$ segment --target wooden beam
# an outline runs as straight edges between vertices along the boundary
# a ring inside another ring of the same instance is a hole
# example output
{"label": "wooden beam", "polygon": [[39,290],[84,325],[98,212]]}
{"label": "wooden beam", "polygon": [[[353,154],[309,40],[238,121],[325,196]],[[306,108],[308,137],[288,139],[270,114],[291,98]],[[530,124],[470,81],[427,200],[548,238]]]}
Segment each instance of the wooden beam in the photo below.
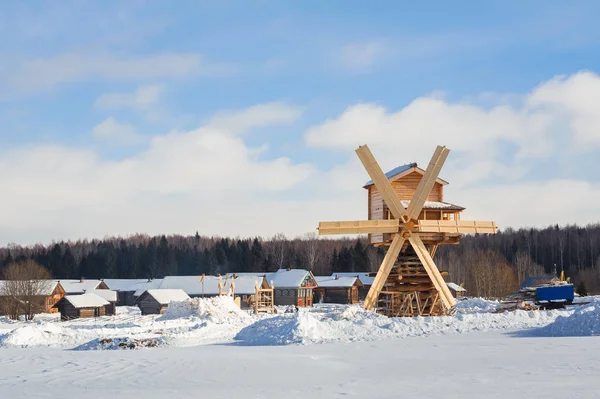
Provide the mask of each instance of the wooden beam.
{"label": "wooden beam", "polygon": [[398,233],[400,226],[400,222],[396,219],[389,220],[370,220],[348,221],[336,221],[320,222],[318,227],[319,235],[348,234],[364,234],[369,233],[373,234],[378,233]]}
{"label": "wooden beam", "polygon": [[408,217],[415,220],[417,219],[423,207],[425,202],[431,191],[443,165],[448,155],[449,151],[446,147],[437,146],[424,175],[421,180],[411,200],[407,210]]}
{"label": "wooden beam", "polygon": [[356,152],[367,172],[371,178],[375,186],[381,194],[383,199],[395,219],[403,219],[407,215],[406,210],[403,206],[390,183],[366,144],[358,148]]}
{"label": "wooden beam", "polygon": [[415,235],[412,235],[408,238],[410,243],[417,254],[434,285],[440,294],[440,297],[447,310],[451,309],[456,303],[456,302],[434,262],[419,236]]}
{"label": "wooden beam", "polygon": [[469,233],[492,234],[496,234],[497,228],[495,222],[487,221],[471,221],[449,220],[419,220],[417,225],[415,227],[417,232],[428,233]]}
{"label": "wooden beam", "polygon": [[371,287],[364,301],[364,306],[366,310],[372,310],[376,304],[380,293],[396,261],[406,239],[400,234],[396,234],[384,258]]}

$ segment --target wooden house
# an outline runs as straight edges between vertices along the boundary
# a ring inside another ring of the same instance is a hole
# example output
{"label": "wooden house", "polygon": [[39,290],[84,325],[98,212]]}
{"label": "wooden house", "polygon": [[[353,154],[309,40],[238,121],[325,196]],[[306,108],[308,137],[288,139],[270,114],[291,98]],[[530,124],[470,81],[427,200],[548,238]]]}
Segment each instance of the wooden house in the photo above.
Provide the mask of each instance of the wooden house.
{"label": "wooden house", "polygon": [[163,279],[104,279],[103,281],[109,290],[117,291],[117,299],[116,306],[135,306],[136,299],[140,294],[149,289],[158,289]]}
{"label": "wooden house", "polygon": [[[460,214],[465,208],[460,206],[444,202],[443,188],[449,183],[447,181],[437,178],[430,193],[427,198],[418,218],[420,220],[460,220]],[[404,207],[407,208],[425,172],[424,170],[418,167],[416,163],[410,163],[396,168],[385,174],[394,191]],[[393,219],[390,211],[384,201],[382,196],[372,181],[369,181],[363,186],[368,192],[368,219],[372,220]],[[391,240],[391,234],[369,234],[369,240],[371,244],[379,244]]]}
{"label": "wooden house", "polygon": [[324,303],[349,304],[355,304],[359,303],[359,290],[362,286],[361,280],[356,276],[343,276],[336,275],[332,276],[314,276],[318,286],[314,290],[315,302]]}
{"label": "wooden house", "polygon": [[294,305],[300,307],[310,307],[313,303],[313,289],[317,287],[317,283],[311,271],[301,269],[281,269],[276,272],[265,274],[268,283],[274,287],[274,303],[281,306],[288,305]]}
{"label": "wooden house", "polygon": [[61,313],[61,320],[69,320],[79,318],[87,318],[103,316],[106,314],[105,310],[109,302],[97,295],[92,293],[84,293],[86,294],[72,295],[66,295],[53,306]]}
{"label": "wooden house", "polygon": [[64,289],[66,295],[75,295],[84,294],[86,291],[100,289],[108,289],[108,287],[102,280],[92,279],[89,280],[85,279],[62,279],[60,280],[55,280],[61,284]]}
{"label": "wooden house", "polygon": [[177,301],[184,301],[191,298],[181,289],[150,289],[142,293],[138,298],[136,302],[137,306],[140,308],[142,315],[155,314],[163,314],[166,310],[170,302]]}
{"label": "wooden house", "polygon": [[462,286],[452,282],[447,282],[446,284],[450,290],[450,291],[454,297],[463,297],[466,291]]}
{"label": "wooden house", "polygon": [[371,287],[375,278],[376,272],[341,272],[339,273],[333,273],[332,276],[338,275],[340,277],[346,276],[357,277],[360,281],[362,285],[358,288],[358,292],[359,300],[361,301],[365,299],[369,290]]}
{"label": "wooden house", "polygon": [[99,289],[97,290],[90,290],[85,293],[91,293],[97,295],[102,298],[106,300],[109,304],[105,306],[105,315],[116,315],[116,305],[118,296],[116,291],[103,289]]}
{"label": "wooden house", "polygon": [[[0,301],[9,300],[8,297],[17,298],[21,300],[35,303],[36,312],[43,313],[56,313],[57,309],[53,307],[65,294],[64,288],[59,282],[51,280],[37,280],[32,284],[28,282],[24,284],[20,284],[20,282],[10,281],[0,281]],[[0,310],[4,307],[0,306]]]}

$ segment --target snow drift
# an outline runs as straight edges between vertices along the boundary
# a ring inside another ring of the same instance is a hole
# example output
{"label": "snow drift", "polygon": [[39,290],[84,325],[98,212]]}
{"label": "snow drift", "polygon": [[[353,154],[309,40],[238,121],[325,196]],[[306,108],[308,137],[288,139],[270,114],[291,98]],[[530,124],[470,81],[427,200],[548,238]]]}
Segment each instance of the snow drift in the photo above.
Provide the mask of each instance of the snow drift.
{"label": "snow drift", "polygon": [[[439,334],[463,333],[473,331],[500,330],[512,330],[543,326],[549,324],[559,315],[559,311],[517,311],[503,314],[481,313],[479,307],[465,308],[454,316],[401,318],[390,318],[366,311],[358,306],[351,306],[342,312],[322,313],[311,312],[303,309],[294,314],[284,314],[259,321],[244,328],[234,337],[241,345],[256,345],[260,346],[340,342],[367,341]],[[472,309],[474,313],[467,313],[466,309]]]}
{"label": "snow drift", "polygon": [[600,336],[600,298],[592,298],[590,303],[582,306],[569,315],[557,317],[552,323],[544,327],[532,331],[531,335],[537,336],[552,337],[577,336]]}
{"label": "snow drift", "polygon": [[240,309],[234,302],[232,297],[228,296],[219,296],[208,298],[195,298],[179,302],[171,302],[163,316],[156,320],[164,321],[185,318],[197,318],[218,324],[246,322],[250,321],[252,318],[249,314]]}

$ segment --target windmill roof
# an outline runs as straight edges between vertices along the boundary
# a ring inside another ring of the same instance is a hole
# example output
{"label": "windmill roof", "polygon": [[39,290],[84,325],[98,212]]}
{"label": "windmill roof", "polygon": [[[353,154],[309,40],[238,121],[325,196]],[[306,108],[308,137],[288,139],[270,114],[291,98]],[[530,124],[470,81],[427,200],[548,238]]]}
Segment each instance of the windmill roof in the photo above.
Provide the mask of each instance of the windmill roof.
{"label": "windmill roof", "polygon": [[[385,173],[385,175],[388,180],[392,179],[396,176],[401,174],[413,168],[415,168],[424,174],[424,170],[423,170],[416,165],[418,164],[413,162],[408,164],[401,165]],[[362,187],[367,188],[375,184],[370,180]],[[439,178],[436,180],[443,184],[449,184],[444,180]]]}
{"label": "windmill roof", "polygon": [[[464,210],[465,208],[458,205],[453,204],[445,202],[431,201],[425,201],[424,206],[423,204],[423,209],[428,209],[451,210]],[[402,205],[406,208],[408,208],[409,203],[410,205],[410,200],[401,200]]]}

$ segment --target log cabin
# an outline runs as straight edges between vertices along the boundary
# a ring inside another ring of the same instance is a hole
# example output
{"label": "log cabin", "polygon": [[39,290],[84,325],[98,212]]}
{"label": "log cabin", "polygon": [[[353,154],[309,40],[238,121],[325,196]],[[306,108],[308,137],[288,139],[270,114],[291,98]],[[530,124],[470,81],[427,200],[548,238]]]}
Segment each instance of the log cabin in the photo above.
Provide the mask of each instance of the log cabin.
{"label": "log cabin", "polygon": [[355,304],[359,303],[359,290],[362,286],[361,280],[356,276],[343,276],[336,275],[332,276],[314,276],[318,286],[314,290],[315,302],[322,303],[349,304]]}
{"label": "log cabin", "polygon": [[[39,313],[56,313],[58,310],[54,306],[65,294],[64,288],[62,286],[59,282],[51,280],[35,280],[37,281],[33,286],[28,284],[21,288],[17,288],[16,296],[25,300],[36,303],[35,309],[38,309]],[[15,282],[5,281],[0,281],[0,301],[6,300],[5,298],[9,296],[15,296],[15,290],[10,286]]]}
{"label": "log cabin", "polygon": [[104,289],[99,289],[97,290],[90,290],[85,293],[91,293],[97,295],[102,298],[106,300],[109,304],[105,306],[105,315],[109,316],[110,315],[116,315],[116,305],[118,296],[116,291]]}
{"label": "log cabin", "polygon": [[140,294],[149,289],[158,289],[163,279],[104,279],[103,281],[107,287],[109,289],[117,292],[117,301],[116,306],[135,306],[135,301]]}
{"label": "log cabin", "polygon": [[170,302],[175,301],[184,301],[191,298],[182,290],[180,289],[150,289],[142,293],[137,299],[136,304],[140,308],[142,315],[157,314],[163,314],[166,310]]}
{"label": "log cabin", "polygon": [[352,276],[357,277],[360,281],[362,285],[358,290],[359,300],[364,300],[368,292],[372,285],[375,278],[376,272],[340,272],[338,273],[333,273],[332,276],[338,275],[339,277],[346,276]]}
{"label": "log cabin", "polygon": [[[444,202],[444,187],[449,183],[441,178],[437,178],[418,218],[420,220],[460,220],[460,213],[466,208],[450,203]],[[425,172],[424,170],[418,167],[416,163],[410,163],[395,168],[385,174],[393,188],[396,195],[401,201],[402,205],[407,208]],[[373,220],[392,219],[390,212],[381,195],[371,180],[363,186],[368,192],[368,219]],[[391,234],[369,234],[369,243],[376,245],[391,240]]]}
{"label": "log cabin", "polygon": [[70,295],[66,295],[53,306],[60,312],[63,321],[79,318],[88,318],[104,316],[106,307],[110,303],[99,296],[92,293],[84,293],[86,294]]}

